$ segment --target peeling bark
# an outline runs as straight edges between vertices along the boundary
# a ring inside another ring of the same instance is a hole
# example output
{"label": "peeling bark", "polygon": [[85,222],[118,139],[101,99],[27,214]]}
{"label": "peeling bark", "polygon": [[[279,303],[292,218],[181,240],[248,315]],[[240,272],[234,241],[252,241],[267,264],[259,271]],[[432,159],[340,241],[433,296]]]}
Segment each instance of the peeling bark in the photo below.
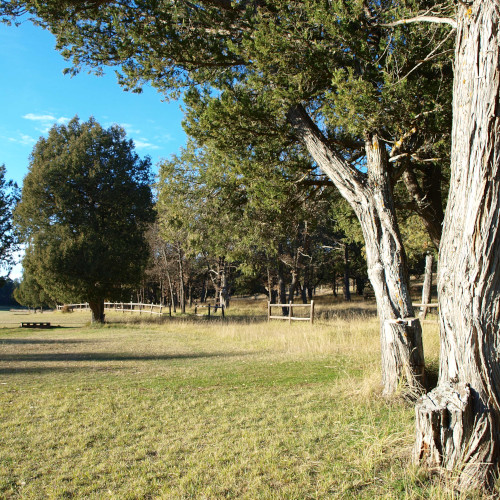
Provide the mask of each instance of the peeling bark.
{"label": "peeling bark", "polygon": [[[439,383],[437,388],[417,404],[417,439],[414,451],[415,461],[423,460],[430,466],[453,470],[457,479],[457,487],[462,490],[492,485],[498,467],[500,455],[500,158],[500,41],[499,37],[500,5],[496,0],[476,0],[459,4],[455,67],[450,194],[443,227],[438,270],[438,289],[440,309],[441,347]],[[439,416],[439,410],[457,408],[452,435],[448,421]],[[439,400],[435,410],[433,403]]]}

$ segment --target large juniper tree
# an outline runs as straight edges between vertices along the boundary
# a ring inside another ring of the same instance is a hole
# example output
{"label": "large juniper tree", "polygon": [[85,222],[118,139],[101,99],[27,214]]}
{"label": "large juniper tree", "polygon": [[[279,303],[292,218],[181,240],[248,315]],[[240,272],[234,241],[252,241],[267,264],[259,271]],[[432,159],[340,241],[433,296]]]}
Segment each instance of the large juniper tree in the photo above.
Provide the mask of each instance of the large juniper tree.
{"label": "large juniper tree", "polygon": [[82,123],[76,117],[66,125],[52,127],[47,138],[41,137],[31,153],[29,171],[24,180],[21,199],[14,212],[14,220],[27,246],[23,264],[28,275],[34,278],[49,296],[58,301],[89,301],[94,321],[103,322],[104,300],[121,297],[126,288],[139,283],[148,255],[144,232],[146,223],[151,221],[153,216],[152,205],[150,159],[140,159],[134,151],[133,142],[125,138],[125,131],[116,125],[104,130],[94,119]]}
{"label": "large juniper tree", "polygon": [[[500,332],[500,102],[500,4],[497,0],[474,0],[459,3],[455,17],[447,21],[456,25],[455,71],[453,97],[453,124],[450,191],[443,230],[438,273],[438,286],[440,310],[441,348],[439,386],[417,405],[417,442],[415,448],[415,459],[424,461],[432,467],[441,466],[454,471],[462,489],[492,485],[498,470],[500,458],[500,361],[499,354]],[[420,16],[412,21],[424,21]]]}

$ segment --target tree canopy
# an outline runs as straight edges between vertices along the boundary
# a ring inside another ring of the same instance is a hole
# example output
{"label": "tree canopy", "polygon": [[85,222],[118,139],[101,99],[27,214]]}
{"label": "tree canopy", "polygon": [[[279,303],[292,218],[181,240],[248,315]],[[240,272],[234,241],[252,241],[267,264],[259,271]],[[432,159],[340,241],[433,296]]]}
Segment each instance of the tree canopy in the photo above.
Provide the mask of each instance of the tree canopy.
{"label": "tree canopy", "polygon": [[124,130],[116,125],[104,130],[93,118],[83,124],[75,117],[67,125],[55,126],[50,130],[47,138],[41,137],[31,153],[29,171],[24,181],[21,198],[14,214],[16,226],[23,237],[26,249],[23,265],[27,273],[34,278],[51,298],[58,301],[86,300],[90,303],[95,321],[103,320],[103,300],[122,297],[127,288],[139,283],[148,255],[144,236],[145,224],[153,219],[150,162],[149,158],[141,159],[134,151],[133,142],[126,139]]}

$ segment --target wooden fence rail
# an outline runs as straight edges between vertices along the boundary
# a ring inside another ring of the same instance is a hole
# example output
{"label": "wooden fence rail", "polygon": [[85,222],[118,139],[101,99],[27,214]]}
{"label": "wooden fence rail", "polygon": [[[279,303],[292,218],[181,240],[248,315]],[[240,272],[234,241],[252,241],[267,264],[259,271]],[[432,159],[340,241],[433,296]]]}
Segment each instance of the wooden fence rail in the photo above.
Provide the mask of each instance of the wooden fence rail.
{"label": "wooden fence rail", "polygon": [[[432,308],[438,309],[440,304],[436,303],[416,303],[415,302],[414,307],[419,307],[420,309],[419,316],[422,322],[428,322],[425,319],[427,315],[429,309],[434,309]],[[430,322],[435,322],[435,320],[431,320]]]}
{"label": "wooden fence rail", "polygon": [[195,308],[194,312],[196,316],[203,316],[203,314],[198,314],[198,309],[206,308],[208,312],[206,317],[211,318],[212,316],[212,312],[215,313],[217,312],[217,309],[221,309],[221,317],[225,319],[225,309],[224,305],[211,306],[211,304],[201,305],[197,303],[195,303]]}
{"label": "wooden fence rail", "polygon": [[[273,304],[268,301],[268,321],[272,319],[284,320],[293,321],[309,321],[312,325],[314,322],[314,300],[311,300],[310,304],[295,304],[290,302],[287,304]],[[309,317],[301,317],[293,316],[293,310],[300,307],[305,308],[310,308]],[[272,308],[274,307],[288,308],[289,310],[287,316],[272,316]]]}
{"label": "wooden fence rail", "polygon": [[[105,302],[104,305],[105,310],[121,311],[122,313],[129,312],[134,313],[156,315],[162,315],[165,308],[168,309],[169,314],[171,315],[171,310],[170,306],[165,306],[161,304],[151,304],[127,302]],[[64,306],[74,310],[89,310],[89,303],[82,303],[80,304],[73,304],[57,305],[57,310],[62,310]]]}

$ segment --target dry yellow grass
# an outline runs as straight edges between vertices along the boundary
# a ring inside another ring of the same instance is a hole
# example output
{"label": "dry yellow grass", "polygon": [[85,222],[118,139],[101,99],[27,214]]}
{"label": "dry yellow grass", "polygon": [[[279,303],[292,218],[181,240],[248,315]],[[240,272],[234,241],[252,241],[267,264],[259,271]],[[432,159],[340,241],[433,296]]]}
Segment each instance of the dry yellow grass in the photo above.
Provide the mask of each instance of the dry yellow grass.
{"label": "dry yellow grass", "polygon": [[[413,407],[400,399],[388,401],[380,396],[378,325],[372,307],[355,303],[349,312],[345,306],[320,304],[320,317],[312,328],[308,323],[265,322],[265,302],[244,300],[234,302],[226,321],[190,317],[166,319],[161,323],[150,323],[116,313],[109,314],[110,326],[88,327],[89,313],[45,313],[36,317],[64,327],[50,330],[25,330],[9,327],[22,320],[18,312],[0,312],[0,498],[300,498],[452,498],[439,484],[408,463],[413,431]],[[432,360],[437,360],[437,327],[426,325],[426,346]]]}

